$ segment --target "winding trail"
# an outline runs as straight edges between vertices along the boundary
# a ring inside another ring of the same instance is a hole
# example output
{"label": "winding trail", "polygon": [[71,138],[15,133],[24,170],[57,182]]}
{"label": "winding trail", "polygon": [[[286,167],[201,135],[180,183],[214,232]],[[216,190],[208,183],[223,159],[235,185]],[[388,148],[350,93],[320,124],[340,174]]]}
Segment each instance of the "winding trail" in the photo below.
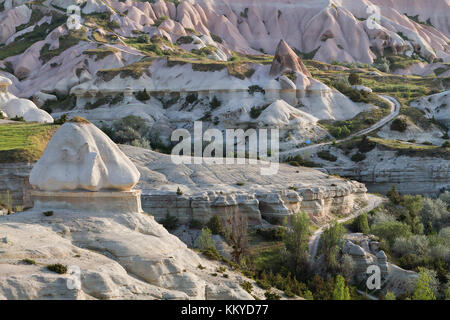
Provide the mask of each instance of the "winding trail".
{"label": "winding trail", "polygon": [[[374,131],[382,127],[390,121],[399,115],[401,107],[400,103],[393,97],[384,95],[379,96],[389,103],[391,110],[390,114],[379,121],[370,127],[354,133],[349,136],[345,138],[340,140],[336,140],[336,143],[344,142],[349,140],[355,137],[362,136]],[[290,156],[294,156],[300,152],[313,149],[324,146],[333,144],[333,141],[315,144],[304,147],[294,149],[280,153],[280,158],[284,159]]]}
{"label": "winding trail", "polygon": [[[368,194],[368,202],[366,206],[358,210],[354,213],[344,218],[338,220],[338,223],[343,223],[354,218],[362,213],[367,212],[379,206],[384,200],[380,197],[372,194]],[[317,230],[311,237],[308,244],[310,256],[310,262],[311,264],[314,260],[318,250],[318,247],[321,235],[325,229],[331,225],[328,223]]]}

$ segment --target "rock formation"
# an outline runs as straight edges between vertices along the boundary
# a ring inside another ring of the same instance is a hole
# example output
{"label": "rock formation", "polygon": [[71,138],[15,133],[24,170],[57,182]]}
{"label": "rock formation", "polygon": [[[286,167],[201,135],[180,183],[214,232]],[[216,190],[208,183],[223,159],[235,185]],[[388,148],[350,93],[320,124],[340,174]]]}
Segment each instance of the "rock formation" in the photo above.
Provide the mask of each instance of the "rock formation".
{"label": "rock formation", "polygon": [[310,73],[301,60],[297,55],[289,46],[284,40],[281,40],[277,47],[270,71],[270,75],[277,76],[286,72],[297,72],[305,75],[311,77]]}
{"label": "rock formation", "polygon": [[[209,275],[218,268],[218,264],[204,259],[189,249],[177,238],[169,233],[150,215],[141,211],[139,192],[131,189],[139,178],[136,168],[108,138],[91,124],[80,120],[63,125],[50,142],[40,162],[34,166],[31,184],[40,189],[33,191],[34,207],[24,212],[0,217],[0,235],[4,238],[0,243],[0,299],[253,299],[240,285],[242,277],[228,269],[228,279]],[[69,274],[56,274],[46,266],[57,263],[67,266]],[[264,292],[256,287],[253,293],[262,298]]]}
{"label": "rock formation", "polygon": [[8,87],[13,84],[10,79],[0,76],[0,112],[2,112],[9,118],[22,117],[25,121],[30,122],[53,123],[53,118],[45,111],[38,108],[32,101],[25,99],[19,99],[8,91]]}
{"label": "rock formation", "polygon": [[30,175],[30,182],[33,187],[42,191],[55,191],[86,190],[91,191],[110,190],[129,191],[139,180],[139,173],[134,165],[110,139],[99,129],[85,120],[72,121],[64,124],[51,138],[44,153],[34,167]]}

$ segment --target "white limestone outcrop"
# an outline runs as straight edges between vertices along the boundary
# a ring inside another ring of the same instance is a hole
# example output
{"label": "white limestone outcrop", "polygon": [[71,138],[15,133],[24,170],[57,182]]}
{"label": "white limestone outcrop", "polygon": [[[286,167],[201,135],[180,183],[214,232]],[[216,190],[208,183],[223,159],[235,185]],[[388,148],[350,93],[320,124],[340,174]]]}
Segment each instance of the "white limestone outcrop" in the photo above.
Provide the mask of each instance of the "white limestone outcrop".
{"label": "white limestone outcrop", "polygon": [[53,135],[40,159],[34,167],[30,175],[30,182],[33,188],[46,191],[88,190],[89,191],[112,190],[129,191],[139,180],[139,173],[134,165],[110,139],[110,138],[99,129],[85,120],[79,120],[79,122],[67,122]]}

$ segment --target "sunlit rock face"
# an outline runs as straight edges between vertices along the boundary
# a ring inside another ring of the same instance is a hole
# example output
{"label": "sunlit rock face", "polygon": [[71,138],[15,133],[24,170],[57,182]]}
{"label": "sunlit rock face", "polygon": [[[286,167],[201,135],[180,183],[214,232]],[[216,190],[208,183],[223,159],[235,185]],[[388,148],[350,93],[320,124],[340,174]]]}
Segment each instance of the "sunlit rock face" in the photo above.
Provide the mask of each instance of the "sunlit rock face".
{"label": "sunlit rock face", "polygon": [[45,191],[70,191],[77,190],[98,191],[102,190],[129,191],[139,180],[140,174],[134,165],[104,133],[92,124],[83,119],[76,122],[65,123],[53,136],[39,161],[35,165],[30,175],[30,183],[34,189]]}
{"label": "sunlit rock face", "polygon": [[271,67],[270,74],[274,76],[281,74],[287,71],[293,72],[297,72],[305,75],[311,77],[310,73],[301,60],[297,55],[289,46],[284,40],[281,40],[278,45],[275,55],[274,60]]}

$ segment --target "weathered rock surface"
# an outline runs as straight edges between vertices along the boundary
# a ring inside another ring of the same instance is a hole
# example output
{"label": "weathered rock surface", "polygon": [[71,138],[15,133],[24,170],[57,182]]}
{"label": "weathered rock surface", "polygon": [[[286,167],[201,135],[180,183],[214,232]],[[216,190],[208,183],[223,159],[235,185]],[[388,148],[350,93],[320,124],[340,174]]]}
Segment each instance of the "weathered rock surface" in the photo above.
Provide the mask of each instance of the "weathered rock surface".
{"label": "weathered rock surface", "polygon": [[[0,298],[8,299],[248,299],[253,297],[240,287],[241,277],[228,271],[229,279],[209,275],[216,270],[217,264],[202,258],[188,248],[176,237],[170,234],[149,215],[141,213],[124,212],[120,213],[87,213],[56,210],[52,216],[47,217],[39,210],[31,210],[0,218],[0,238],[6,237],[6,241],[0,242]],[[80,269],[81,289],[70,289],[67,285],[69,279],[77,279],[68,275],[59,275],[46,269],[47,264],[60,263],[69,266],[71,270]],[[33,259],[37,264],[27,266],[22,259]],[[255,289],[255,294],[263,296],[262,290]],[[201,264],[207,269],[202,270],[197,267]]]}
{"label": "weathered rock surface", "polygon": [[381,273],[381,288],[384,293],[388,290],[393,292],[397,295],[408,293],[413,286],[417,277],[417,273],[403,269],[391,263],[389,263],[386,255],[383,250],[379,250],[379,243],[371,239],[371,238],[360,233],[355,233],[351,234],[347,234],[345,244],[341,253],[350,255],[355,263],[355,276],[358,281],[365,281],[369,275],[366,273],[368,266],[379,266]]}
{"label": "weathered rock surface", "polygon": [[411,106],[418,108],[423,111],[424,111],[426,116],[431,119],[433,118],[437,120],[441,121],[450,129],[450,91],[448,90],[443,92],[428,96],[423,97],[411,103]]}
{"label": "weathered rock surface", "polygon": [[311,74],[298,56],[289,46],[284,40],[281,40],[277,47],[272,65],[271,66],[270,75],[275,76],[281,75],[286,72],[291,72],[303,74],[311,78]]}
{"label": "weathered rock surface", "polygon": [[[172,162],[170,156],[143,149],[130,146],[123,145],[119,146],[124,152],[136,165],[141,174],[141,178],[137,186],[142,192],[142,203],[144,211],[151,212],[156,218],[164,218],[168,211],[172,215],[177,216],[181,222],[187,222],[192,218],[205,222],[214,214],[223,215],[234,207],[246,214],[251,222],[256,223],[260,222],[261,217],[271,217],[280,218],[303,209],[310,214],[312,219],[319,222],[331,219],[333,214],[347,214],[366,200],[365,187],[359,183],[329,176],[313,169],[280,164],[279,171],[275,175],[261,176],[260,168],[269,164],[260,164],[256,165],[242,164],[223,165],[219,164],[184,164],[178,165]],[[176,195],[178,187],[183,191],[182,195]]]}
{"label": "weathered rock surface", "polygon": [[139,181],[139,173],[134,165],[110,139],[106,134],[92,124],[83,122],[67,122],[51,138],[42,156],[33,168],[30,175],[30,183],[34,188],[45,191],[87,190],[89,191],[110,190],[128,191]]}

